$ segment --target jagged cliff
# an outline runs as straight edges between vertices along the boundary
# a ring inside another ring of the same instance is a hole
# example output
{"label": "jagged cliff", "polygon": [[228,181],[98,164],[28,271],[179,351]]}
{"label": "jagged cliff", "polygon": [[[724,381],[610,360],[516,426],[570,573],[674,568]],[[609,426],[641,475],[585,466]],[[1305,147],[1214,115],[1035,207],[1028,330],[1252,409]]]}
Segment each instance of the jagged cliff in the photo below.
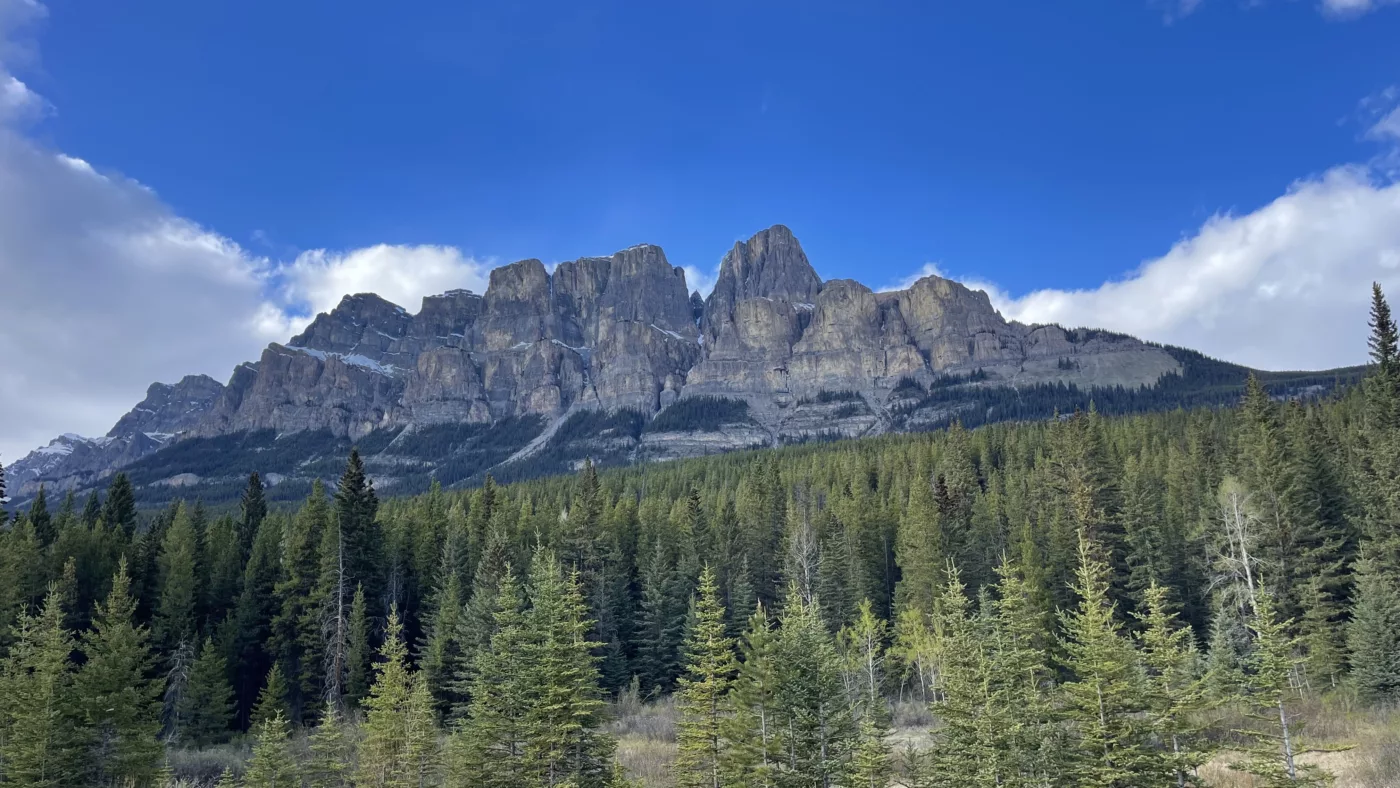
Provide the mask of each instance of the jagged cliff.
{"label": "jagged cliff", "polygon": [[559,264],[551,274],[539,260],[525,260],[493,270],[485,295],[459,290],[425,298],[416,315],[373,294],[350,295],[285,344],[271,344],[257,361],[238,366],[225,387],[207,378],[188,378],[174,386],[154,385],[143,402],[98,442],[65,438],[11,466],[19,485],[82,486],[171,443],[247,433],[324,434],[351,442],[382,434],[386,456],[403,449],[413,435],[447,425],[529,424],[533,439],[512,451],[517,463],[558,443],[557,431],[575,414],[633,412],[645,420],[683,400],[743,402],[701,433],[682,423],[656,430],[632,428],[627,437],[565,434],[586,452],[590,441],[604,440],[606,451],[648,460],[833,436],[851,436],[946,422],[962,406],[929,404],[928,391],[941,386],[996,387],[1062,383],[1080,388],[1149,386],[1182,368],[1171,352],[1121,335],[1009,323],[993,308],[986,294],[932,275],[905,290],[879,293],[854,280],[822,281],[788,228],[776,225],[733,247],[723,259],[715,289],[703,301],[657,245],[637,245],[608,257],[590,257]]}

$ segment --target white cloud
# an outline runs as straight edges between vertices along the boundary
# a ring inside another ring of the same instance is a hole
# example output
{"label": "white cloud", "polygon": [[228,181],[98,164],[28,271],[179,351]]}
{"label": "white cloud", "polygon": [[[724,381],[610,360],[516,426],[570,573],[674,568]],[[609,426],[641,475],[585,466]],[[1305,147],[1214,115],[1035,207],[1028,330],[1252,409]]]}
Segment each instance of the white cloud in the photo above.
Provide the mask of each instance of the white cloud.
{"label": "white cloud", "polygon": [[1397,0],[1321,0],[1320,6],[1324,13],[1339,17],[1355,17],[1363,15],[1375,10],[1381,6],[1394,4]]}
{"label": "white cloud", "polygon": [[329,252],[323,249],[303,252],[290,264],[278,270],[284,284],[284,297],[294,304],[308,308],[312,314],[328,311],[346,294],[373,292],[416,313],[422,296],[463,287],[484,294],[489,277],[490,264],[465,256],[455,247],[430,245],[400,246],[381,244],[344,253]]}
{"label": "white cloud", "polygon": [[1089,290],[1040,290],[1014,298],[992,287],[987,292],[1006,317],[1024,322],[1098,327],[1195,349],[1224,359],[1266,369],[1317,369],[1365,363],[1367,308],[1372,280],[1381,282],[1393,299],[1400,299],[1400,183],[1376,180],[1372,171],[1359,167],[1337,167],[1319,177],[1296,182],[1283,196],[1246,215],[1217,215],[1161,257],[1147,261],[1126,277]]}
{"label": "white cloud", "polygon": [[685,278],[688,289],[692,292],[698,291],[702,297],[707,297],[712,292],[718,277],[718,267],[707,272],[695,266],[684,266]]}

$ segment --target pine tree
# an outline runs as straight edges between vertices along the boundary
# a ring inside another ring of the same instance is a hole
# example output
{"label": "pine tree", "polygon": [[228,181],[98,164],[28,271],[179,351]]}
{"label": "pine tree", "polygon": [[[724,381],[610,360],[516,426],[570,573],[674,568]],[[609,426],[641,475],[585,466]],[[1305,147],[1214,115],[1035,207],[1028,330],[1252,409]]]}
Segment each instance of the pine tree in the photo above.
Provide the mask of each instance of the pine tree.
{"label": "pine tree", "polygon": [[319,723],[312,731],[308,740],[309,757],[303,772],[306,788],[349,788],[351,768],[354,754],[352,745],[346,736],[345,723],[337,709],[333,706],[327,708]]}
{"label": "pine tree", "polygon": [[280,577],[280,556],[283,529],[280,518],[270,518],[262,520],[244,571],[239,596],[231,617],[232,628],[229,634],[233,656],[234,684],[242,722],[249,720],[258,695],[273,664],[272,654],[268,650],[271,623],[278,609],[275,589]]}
{"label": "pine tree", "polygon": [[1239,731],[1254,741],[1246,750],[1248,756],[1231,767],[1262,779],[1261,788],[1315,786],[1330,785],[1330,777],[1317,767],[1297,763],[1298,737],[1302,726],[1290,709],[1290,702],[1293,698],[1292,678],[1300,661],[1296,641],[1288,634],[1292,623],[1279,615],[1271,591],[1259,588],[1250,625],[1254,640],[1248,663],[1245,697],[1256,725],[1252,731]]}
{"label": "pine tree", "polygon": [[293,756],[287,734],[288,723],[285,718],[276,716],[262,722],[256,729],[256,741],[252,750],[252,756],[241,784],[245,788],[300,788],[300,774]]}
{"label": "pine tree", "polygon": [[160,768],[163,752],[157,737],[160,731],[161,687],[152,677],[153,659],[147,641],[146,629],[135,623],[135,604],[130,594],[130,580],[124,558],[120,563],[105,604],[97,606],[93,630],[84,636],[83,644],[87,659],[76,676],[76,688],[87,737],[86,762],[92,783],[102,785],[111,784],[152,785]]}
{"label": "pine tree", "polygon": [[502,575],[495,593],[493,630],[488,648],[476,650],[471,678],[469,711],[449,742],[448,763],[449,782],[453,784],[477,784],[485,788],[510,788],[526,784],[524,756],[525,746],[524,719],[529,678],[519,665],[526,639],[522,592],[508,568]]}
{"label": "pine tree", "polygon": [[268,513],[265,497],[265,487],[258,472],[254,471],[249,476],[247,485],[240,499],[240,517],[237,531],[241,554],[245,559],[250,553],[257,533]]}
{"label": "pine tree", "polygon": [[636,666],[645,693],[658,693],[667,691],[672,687],[680,668],[680,645],[684,632],[685,606],[677,597],[683,584],[662,542],[658,538],[641,573],[641,588],[640,623],[636,634],[638,639]]}
{"label": "pine tree", "polygon": [[[55,525],[48,510],[46,488],[41,483],[28,512],[28,518],[42,547],[46,548],[53,543],[56,538]],[[4,496],[1,491],[0,496]]]}
{"label": "pine tree", "polygon": [[593,623],[588,619],[577,572],[565,576],[556,558],[549,551],[538,550],[532,560],[528,593],[531,606],[527,614],[525,629],[529,636],[521,653],[522,669],[532,689],[528,696],[524,725],[526,736],[525,761],[546,786],[560,785],[568,781],[578,788],[600,788],[611,783],[614,741],[600,730],[603,704],[599,684],[598,661],[592,650],[600,645],[585,638]]}
{"label": "pine tree", "polygon": [[206,574],[203,598],[203,608],[206,614],[206,620],[211,624],[221,623],[231,610],[238,597],[244,565],[238,541],[237,527],[231,516],[217,518],[207,530],[203,554],[203,564]]}
{"label": "pine tree", "polygon": [[1143,662],[1148,672],[1149,691],[1148,715],[1155,734],[1169,751],[1166,755],[1175,774],[1175,784],[1180,788],[1189,784],[1198,767],[1208,759],[1209,751],[1201,740],[1198,715],[1206,709],[1205,683],[1198,674],[1199,658],[1189,628],[1179,626],[1169,608],[1166,588],[1153,582],[1144,592],[1141,619],[1143,630],[1140,636]]}
{"label": "pine tree", "polygon": [[363,587],[366,599],[377,604],[381,598],[383,585],[381,574],[382,540],[376,520],[378,501],[357,449],[353,448],[335,494],[335,510],[344,557],[344,567],[349,583]]}
{"label": "pine tree", "polygon": [[1169,764],[1148,745],[1150,732],[1142,715],[1148,708],[1146,678],[1131,643],[1122,633],[1109,592],[1108,570],[1090,543],[1088,535],[1081,532],[1079,553],[1080,565],[1074,591],[1081,601],[1076,609],[1063,614],[1065,665],[1074,678],[1063,685],[1067,716],[1076,731],[1075,749],[1069,768],[1076,786],[1114,788],[1146,784],[1166,784],[1173,776]]}
{"label": "pine tree", "polygon": [[431,696],[421,676],[410,673],[407,663],[407,652],[397,611],[394,606],[388,616],[384,643],[380,651],[381,662],[377,668],[375,681],[364,703],[366,711],[363,742],[360,746],[356,780],[357,785],[381,788],[409,788],[435,784],[439,769],[439,759]]}
{"label": "pine tree", "polygon": [[259,693],[250,718],[251,725],[256,728],[272,718],[280,719],[289,725],[291,719],[288,714],[288,685],[279,663],[274,662]]}
{"label": "pine tree", "polygon": [[507,556],[507,536],[500,530],[494,530],[487,539],[484,553],[476,564],[472,584],[472,590],[458,623],[455,639],[461,651],[449,682],[449,690],[457,699],[450,709],[450,718],[459,719],[466,715],[479,652],[489,648],[497,627],[501,584],[510,574]]}
{"label": "pine tree", "polygon": [[760,604],[750,618],[741,643],[742,662],[729,697],[730,712],[723,724],[724,736],[728,746],[722,754],[722,768],[728,784],[771,788],[776,785],[776,770],[782,757],[782,732],[776,714],[776,640],[764,608]]}
{"label": "pine tree", "polygon": [[933,599],[942,584],[942,570],[948,556],[943,542],[940,515],[933,496],[928,465],[921,464],[910,485],[909,499],[900,521],[896,544],[896,559],[901,571],[901,578],[896,588],[896,602],[899,609],[910,608],[928,614],[932,612]]}
{"label": "pine tree", "polygon": [[0,681],[0,776],[7,783],[44,788],[62,788],[80,783],[82,739],[79,732],[70,656],[74,647],[72,635],[65,629],[61,593],[55,585],[46,596],[38,617],[26,615],[21,618],[18,640],[8,655]]}
{"label": "pine tree", "polygon": [[312,491],[298,513],[288,524],[283,557],[284,577],[274,586],[279,608],[271,623],[271,648],[284,676],[288,678],[288,718],[295,722],[304,722],[321,699],[323,674],[320,622],[315,619],[313,603],[320,566],[320,548],[324,533],[329,526],[330,511],[324,488],[319,479],[313,482]]}
{"label": "pine tree", "polygon": [[854,714],[859,718],[858,744],[854,758],[852,783],[863,788],[884,788],[889,785],[892,769],[891,753],[887,739],[889,732],[889,717],[882,690],[884,678],[885,644],[887,629],[885,622],[875,616],[870,600],[866,599],[859,604],[855,624],[841,631],[838,640],[842,647],[847,675],[847,683],[855,700]]}
{"label": "pine tree", "polygon": [[228,739],[235,710],[233,692],[228,680],[227,663],[210,638],[205,638],[190,669],[188,681],[177,709],[178,723],[178,741],[188,746],[203,747],[221,743]]}
{"label": "pine tree", "polygon": [[197,571],[198,543],[189,508],[179,502],[173,520],[165,533],[158,561],[160,587],[153,630],[154,637],[164,653],[173,654],[184,644],[192,644],[196,629],[196,608],[198,600]]}
{"label": "pine tree", "polygon": [[1383,703],[1400,701],[1400,595],[1391,577],[1378,571],[1373,560],[1368,557],[1358,562],[1356,596],[1347,633],[1351,657],[1351,676],[1361,697],[1372,702]]}
{"label": "pine tree", "polygon": [[137,521],[137,513],[133,488],[129,479],[124,472],[117,472],[109,486],[100,519],[109,527],[121,531],[129,541],[135,532]]}
{"label": "pine tree", "polygon": [[345,650],[346,658],[346,699],[353,705],[358,705],[368,693],[370,686],[370,660],[369,625],[364,588],[362,584],[356,588],[350,609],[348,621],[348,636]]}
{"label": "pine tree", "polygon": [[452,708],[466,700],[455,688],[454,677],[459,674],[464,653],[461,637],[464,608],[462,581],[458,567],[460,550],[465,550],[465,533],[460,540],[449,536],[444,545],[438,568],[439,585],[434,593],[419,657],[421,669],[432,694],[439,714],[446,715]]}
{"label": "pine tree", "polygon": [[853,755],[857,738],[856,724],[842,679],[841,662],[831,635],[821,617],[818,603],[804,601],[794,586],[789,592],[775,646],[775,671],[774,701],[778,725],[785,730],[783,758],[778,765],[777,782],[780,786],[812,785],[824,788],[842,784],[851,776]]}
{"label": "pine tree", "polygon": [[724,612],[713,571],[707,565],[701,574],[698,595],[694,603],[693,624],[686,638],[686,673],[680,679],[676,697],[679,716],[677,723],[678,756],[674,767],[678,784],[690,788],[722,788],[721,763],[725,744],[722,731],[725,715],[724,701],[737,666],[731,640],[725,636]]}

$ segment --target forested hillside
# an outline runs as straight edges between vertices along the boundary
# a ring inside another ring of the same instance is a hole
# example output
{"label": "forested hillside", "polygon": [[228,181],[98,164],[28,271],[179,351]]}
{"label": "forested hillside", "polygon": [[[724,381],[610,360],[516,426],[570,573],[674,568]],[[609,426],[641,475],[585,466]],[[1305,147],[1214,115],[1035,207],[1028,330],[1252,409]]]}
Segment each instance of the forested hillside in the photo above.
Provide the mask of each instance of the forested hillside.
{"label": "forested hillside", "polygon": [[[334,490],[316,484],[299,507],[270,508],[254,472],[235,511],[215,515],[198,501],[178,501],[149,517],[138,513],[130,479],[119,473],[103,496],[35,499],[0,535],[0,781],[18,785],[163,785],[179,757],[181,780],[219,778],[188,753],[248,736],[253,757],[223,776],[223,786],[625,786],[604,721],[613,696],[673,697],[678,713],[674,782],[684,786],[1186,786],[1218,751],[1262,785],[1326,785],[1327,775],[1307,759],[1297,704],[1336,693],[1369,707],[1400,702],[1400,373],[1395,322],[1378,287],[1371,314],[1373,363],[1362,385],[1324,400],[1278,401],[1253,377],[1238,407],[1107,417],[1093,407],[1046,420],[783,448],[600,471],[590,463],[573,475],[380,500],[354,449]],[[935,721],[928,746],[897,748],[889,735],[893,702],[928,705]]]}

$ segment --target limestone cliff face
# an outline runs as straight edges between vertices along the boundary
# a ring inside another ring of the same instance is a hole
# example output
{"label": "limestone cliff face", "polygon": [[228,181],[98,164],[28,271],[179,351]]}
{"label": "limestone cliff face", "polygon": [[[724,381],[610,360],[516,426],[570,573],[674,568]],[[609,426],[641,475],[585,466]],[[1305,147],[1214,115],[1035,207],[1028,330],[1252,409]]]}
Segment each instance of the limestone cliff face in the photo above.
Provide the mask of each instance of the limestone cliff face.
{"label": "limestone cliff face", "polygon": [[826,436],[871,434],[914,423],[891,416],[908,410],[908,391],[958,378],[971,386],[1017,386],[1058,381],[1083,387],[1148,385],[1181,368],[1170,353],[1117,334],[1010,323],[995,310],[986,294],[933,275],[902,291],[877,293],[853,279],[822,282],[792,232],[780,225],[757,233],[725,254],[714,290],[705,300],[688,289],[683,269],[671,265],[661,248],[644,243],[613,254],[561,263],[550,273],[540,260],[524,260],[492,270],[485,294],[456,290],[424,298],[416,315],[373,294],[349,295],[285,344],[270,344],[257,362],[240,365],[224,387],[209,378],[187,378],[174,386],[153,385],[145,401],[114,427],[103,450],[68,440],[19,463],[25,481],[105,472],[181,436],[268,429],[283,433],[323,429],[355,440],[379,429],[454,423],[486,424],[536,414],[555,424],[578,409],[634,409],[649,417],[681,398],[708,395],[745,400],[751,420],[702,436],[650,435],[636,456],[668,457]]}

